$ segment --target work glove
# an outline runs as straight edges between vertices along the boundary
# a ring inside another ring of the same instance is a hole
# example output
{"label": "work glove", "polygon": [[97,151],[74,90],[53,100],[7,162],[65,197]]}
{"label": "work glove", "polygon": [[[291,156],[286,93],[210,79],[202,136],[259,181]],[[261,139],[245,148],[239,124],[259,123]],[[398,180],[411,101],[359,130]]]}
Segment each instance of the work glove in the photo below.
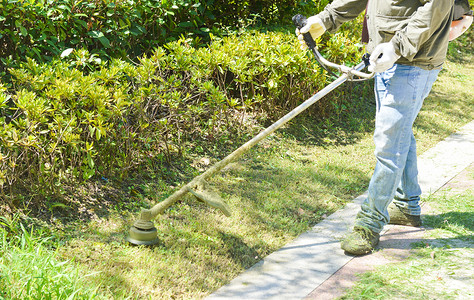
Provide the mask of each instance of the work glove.
{"label": "work glove", "polygon": [[303,34],[309,32],[314,40],[315,40],[323,34],[326,30],[326,28],[320,18],[316,16],[312,16],[307,19],[307,22],[305,26],[300,29],[296,29],[295,33],[298,37],[301,47],[302,50],[306,50],[308,47],[304,40]]}
{"label": "work glove", "polygon": [[396,61],[400,58],[400,55],[396,54],[394,46],[390,41],[386,43],[382,43],[376,46],[371,55],[369,59],[370,65],[367,69],[371,72],[375,72],[380,73],[385,71],[392,67]]}

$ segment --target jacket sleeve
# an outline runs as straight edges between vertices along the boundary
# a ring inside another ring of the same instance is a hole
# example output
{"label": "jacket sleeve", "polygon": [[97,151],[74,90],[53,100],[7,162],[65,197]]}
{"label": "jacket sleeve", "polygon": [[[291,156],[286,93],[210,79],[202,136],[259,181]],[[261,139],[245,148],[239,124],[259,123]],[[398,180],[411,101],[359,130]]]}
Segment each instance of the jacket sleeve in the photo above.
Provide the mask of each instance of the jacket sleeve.
{"label": "jacket sleeve", "polygon": [[327,31],[332,32],[336,31],[343,23],[354,19],[361,13],[366,9],[367,4],[367,0],[334,0],[331,4],[327,5],[323,11],[318,14],[326,28]]}
{"label": "jacket sleeve", "polygon": [[399,31],[397,31],[391,41],[394,45],[396,53],[411,61],[413,59],[423,44],[438,30],[442,27],[446,26],[446,22],[451,22],[451,20],[447,17],[451,15],[454,0],[421,0],[422,6],[420,6],[411,18],[406,27]]}

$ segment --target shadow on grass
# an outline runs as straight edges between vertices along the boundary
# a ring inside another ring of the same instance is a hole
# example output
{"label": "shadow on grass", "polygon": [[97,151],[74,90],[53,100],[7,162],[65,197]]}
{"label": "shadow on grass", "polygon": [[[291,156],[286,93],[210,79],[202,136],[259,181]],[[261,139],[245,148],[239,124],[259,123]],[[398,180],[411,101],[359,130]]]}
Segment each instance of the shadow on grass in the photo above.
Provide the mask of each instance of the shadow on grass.
{"label": "shadow on grass", "polygon": [[256,248],[250,246],[244,242],[242,238],[234,235],[223,232],[219,232],[218,235],[222,241],[227,252],[229,257],[237,264],[246,269],[250,267],[255,264],[255,262],[261,259],[260,255]]}
{"label": "shadow on grass", "polygon": [[225,193],[233,194],[238,193],[237,195],[241,200],[248,218],[256,226],[263,226],[268,230],[284,230],[294,235],[302,233],[309,227],[321,221],[323,215],[331,213],[340,208],[343,204],[352,199],[355,194],[362,193],[369,181],[369,176],[356,168],[334,164],[327,164],[323,166],[311,165],[305,166],[296,171],[291,169],[280,168],[262,163],[255,166],[251,166],[244,171],[238,173],[246,180],[239,182],[231,183],[223,187]]}
{"label": "shadow on grass", "polygon": [[438,228],[449,231],[456,234],[463,234],[466,230],[470,231],[474,231],[474,212],[458,212],[454,211],[431,216],[430,214],[424,218],[424,225],[434,228]]}
{"label": "shadow on grass", "polygon": [[326,147],[329,139],[331,145],[343,146],[356,143],[360,140],[361,136],[373,131],[375,115],[375,105],[373,92],[371,92],[373,81],[370,81],[363,84],[357,83],[347,83],[347,85],[342,87],[340,91],[334,91],[321,100],[320,106],[326,106],[329,108],[314,112],[310,109],[298,116],[296,121],[292,121],[291,125],[281,130],[286,134],[307,145],[312,145]]}

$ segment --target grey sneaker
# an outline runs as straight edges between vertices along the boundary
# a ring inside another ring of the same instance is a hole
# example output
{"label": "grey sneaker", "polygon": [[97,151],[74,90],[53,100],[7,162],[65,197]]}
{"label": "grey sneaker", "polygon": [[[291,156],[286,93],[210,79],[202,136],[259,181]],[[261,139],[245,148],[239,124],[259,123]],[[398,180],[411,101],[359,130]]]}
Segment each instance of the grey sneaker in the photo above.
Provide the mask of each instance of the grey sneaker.
{"label": "grey sneaker", "polygon": [[418,227],[422,225],[422,221],[420,216],[418,215],[410,215],[405,213],[397,206],[393,203],[391,203],[388,207],[387,209],[389,213],[390,219],[389,224],[402,225],[409,226]]}
{"label": "grey sneaker", "polygon": [[341,248],[350,254],[357,255],[363,255],[373,251],[379,242],[380,235],[374,232],[367,228],[359,226],[354,226],[353,232],[347,236],[345,238],[341,243]]}

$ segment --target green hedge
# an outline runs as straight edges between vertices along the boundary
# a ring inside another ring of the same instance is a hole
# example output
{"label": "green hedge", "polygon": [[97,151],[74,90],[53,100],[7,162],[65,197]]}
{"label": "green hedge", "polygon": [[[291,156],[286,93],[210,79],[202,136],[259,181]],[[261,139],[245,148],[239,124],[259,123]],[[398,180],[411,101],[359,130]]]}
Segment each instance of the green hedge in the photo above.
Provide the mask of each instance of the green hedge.
{"label": "green hedge", "polygon": [[123,1],[107,0],[93,1],[71,0],[1,0],[0,5],[0,57],[3,65],[9,65],[14,61],[29,57],[41,61],[48,61],[70,48],[79,49],[83,48],[92,53],[98,53],[102,57],[133,57],[152,51],[154,47],[179,38],[182,36],[208,42],[211,30],[218,34],[218,28],[228,25],[235,30],[236,25],[248,23],[248,19],[258,14],[258,19],[264,23],[289,23],[293,12],[317,8],[317,3],[328,1],[304,1],[290,0],[276,1],[272,0],[258,1],[186,0],[133,0]]}
{"label": "green hedge", "polygon": [[[193,48],[182,40],[159,47],[148,57],[140,57],[138,65],[118,59],[111,60],[109,65],[90,72],[81,71],[80,65],[92,56],[85,50],[73,51],[74,60],[54,60],[46,65],[30,59],[19,68],[9,70],[13,76],[11,88],[0,87],[0,185],[3,197],[12,201],[22,194],[37,199],[60,196],[64,184],[96,178],[114,176],[128,176],[130,172],[140,170],[159,177],[164,171],[163,164],[190,149],[196,153],[205,150],[206,145],[227,145],[240,134],[251,131],[255,123],[265,117],[264,111],[273,119],[279,116],[278,111],[290,109],[329,82],[320,69],[314,66],[314,60],[299,50],[299,43],[293,34],[248,32],[239,36],[234,35],[213,41],[208,48]],[[341,34],[330,36],[325,53],[329,56],[350,56],[352,62],[361,56],[353,40]]]}
{"label": "green hedge", "polygon": [[214,16],[207,6],[214,1],[180,0],[159,1],[153,0],[140,0],[118,1],[111,0],[91,1],[69,0],[46,0],[40,1],[30,0],[8,1],[3,0],[0,5],[0,53],[1,57],[12,56],[15,60],[26,56],[43,61],[58,55],[68,48],[85,48],[92,52],[115,57],[137,54],[147,51],[173,37],[178,37],[183,34],[190,35],[203,35],[210,30],[204,24],[212,24]]}

